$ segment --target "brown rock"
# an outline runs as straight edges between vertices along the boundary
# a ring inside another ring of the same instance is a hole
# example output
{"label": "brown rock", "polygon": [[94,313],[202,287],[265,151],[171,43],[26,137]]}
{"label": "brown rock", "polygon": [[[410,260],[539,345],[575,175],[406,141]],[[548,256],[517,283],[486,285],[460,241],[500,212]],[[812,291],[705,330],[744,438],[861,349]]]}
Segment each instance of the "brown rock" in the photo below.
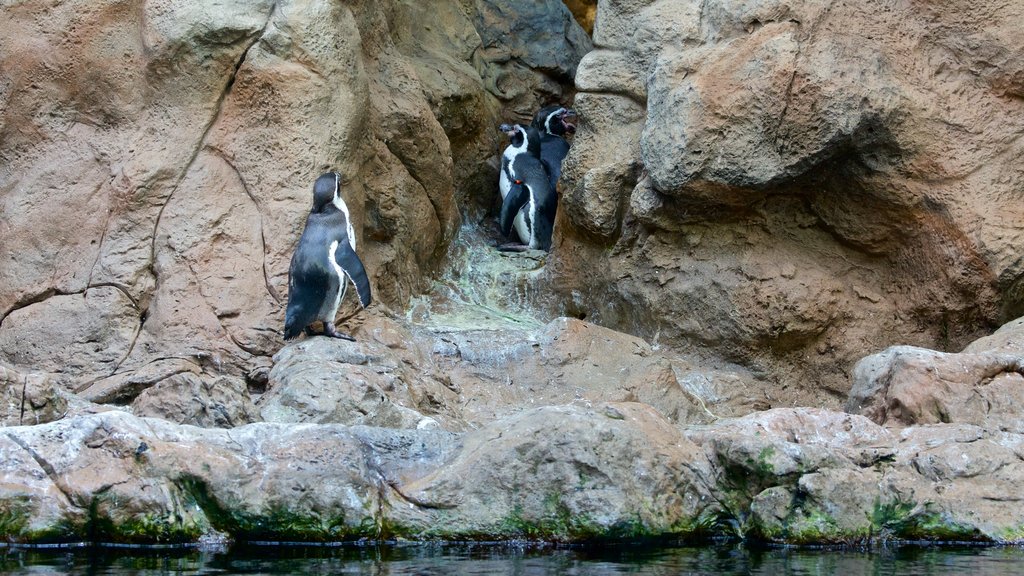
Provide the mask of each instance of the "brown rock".
{"label": "brown rock", "polygon": [[[576,106],[582,114],[573,147],[563,166],[562,201],[553,250],[545,274],[549,290],[597,323],[633,333],[685,352],[696,351],[752,369],[789,389],[799,404],[837,408],[849,389],[847,372],[869,343],[901,343],[955,350],[1021,312],[1021,203],[1014,200],[1024,176],[1016,140],[1023,131],[1020,99],[1007,97],[1019,66],[1011,59],[1020,46],[1002,26],[990,33],[974,7],[909,5],[885,12],[819,1],[795,4],[771,1],[748,3],[616,0],[602,3],[594,34],[595,50],[580,62]],[[991,5],[1001,22],[1020,17],[1019,7]],[[992,56],[992,67],[977,64]]]}
{"label": "brown rock", "polygon": [[268,390],[259,398],[258,407],[263,421],[289,423],[309,422],[321,423],[362,424],[395,428],[434,428],[442,424],[451,431],[464,428],[457,394],[447,386],[444,378],[432,369],[426,356],[417,349],[412,337],[394,322],[378,319],[356,331],[357,342],[350,342],[323,337],[309,338],[286,347],[274,356],[274,365],[269,374]]}
{"label": "brown rock", "polygon": [[1024,401],[1024,323],[1016,321],[1006,325],[995,334],[971,344],[963,353],[951,354],[907,346],[897,346],[863,359],[854,367],[852,388],[846,409],[850,412],[864,415],[879,423],[898,424],[966,423],[1020,432]]}
{"label": "brown rock", "polygon": [[42,424],[63,418],[68,410],[68,397],[48,375],[40,373],[23,374],[4,364],[0,364],[0,426],[12,426]]}
{"label": "brown rock", "polygon": [[467,436],[459,453],[442,470],[410,482],[393,485],[389,497],[392,521],[422,538],[538,538],[567,540],[610,535],[629,536],[671,534],[690,524],[709,505],[703,487],[694,483],[687,468],[702,457],[698,447],[681,438],[678,431],[652,409],[641,404],[620,403],[593,410],[570,407],[551,407],[533,410],[505,419]]}
{"label": "brown rock", "polygon": [[[361,255],[371,276],[376,301],[401,309],[437,270],[456,231],[461,213],[492,202],[496,169],[488,161],[497,149],[503,105],[532,112],[548,98],[561,98],[589,41],[561,2],[515,3],[508,24],[523,34],[477,28],[496,21],[497,3],[333,3],[226,2],[216,8],[159,1],[137,6],[104,0],[61,4],[26,2],[0,8],[0,40],[3,44],[0,131],[0,225],[4,238],[0,257],[0,358],[20,370],[51,372],[63,387],[75,389],[152,379],[147,366],[171,357],[200,364],[204,383],[226,374],[238,378],[263,366],[279,348],[289,259],[309,206],[312,180],[328,167],[341,170]],[[351,300],[342,310],[343,319],[355,314]]]}
{"label": "brown rock", "polygon": [[140,416],[159,418],[181,424],[187,424],[204,427],[230,428],[261,420],[242,379],[226,376],[209,381],[189,372],[172,375],[142,392],[131,404],[132,413]]}

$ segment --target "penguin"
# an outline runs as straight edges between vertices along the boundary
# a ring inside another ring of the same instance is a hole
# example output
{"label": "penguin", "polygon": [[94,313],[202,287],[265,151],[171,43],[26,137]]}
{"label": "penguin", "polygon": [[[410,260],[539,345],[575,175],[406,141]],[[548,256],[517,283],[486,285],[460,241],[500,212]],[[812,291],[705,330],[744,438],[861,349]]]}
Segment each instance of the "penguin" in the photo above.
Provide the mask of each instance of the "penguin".
{"label": "penguin", "polygon": [[518,147],[525,148],[525,152],[515,154],[509,164],[508,174],[512,179],[508,192],[504,197],[499,219],[502,234],[509,237],[513,228],[516,217],[522,214],[524,231],[516,227],[523,245],[506,245],[499,248],[503,250],[550,249],[554,221],[557,205],[557,196],[550,184],[550,177],[540,159],[540,133],[533,127],[524,128],[518,124],[513,126],[503,125],[512,143]]}
{"label": "penguin", "polygon": [[[522,154],[532,154],[539,157],[540,153],[540,139],[536,138],[531,142],[527,142],[526,131],[517,125],[502,124],[499,129],[508,135],[510,142],[502,154],[499,182],[499,188],[503,202],[503,204],[516,179],[515,172],[515,158]],[[530,236],[529,227],[522,212],[515,214],[513,226],[521,244],[528,244]],[[510,236],[510,232],[505,232],[505,236]]]}
{"label": "penguin", "polygon": [[564,136],[574,134],[576,129],[575,125],[572,120],[575,116],[575,111],[555,104],[540,109],[536,114],[531,125],[540,132],[541,159],[549,173],[552,190],[557,190],[557,184],[560,177],[562,162],[568,152],[570,145]]}
{"label": "penguin", "polygon": [[309,325],[317,321],[323,322],[323,335],[355,341],[351,336],[337,331],[334,325],[335,315],[344,296],[349,280],[354,285],[361,305],[365,309],[371,302],[371,289],[363,264],[355,252],[356,242],[349,211],[340,195],[341,175],[335,171],[320,175],[314,184],[313,205],[292,258],[289,271],[289,289],[284,336],[286,340],[296,337],[304,329],[309,336],[316,334]]}

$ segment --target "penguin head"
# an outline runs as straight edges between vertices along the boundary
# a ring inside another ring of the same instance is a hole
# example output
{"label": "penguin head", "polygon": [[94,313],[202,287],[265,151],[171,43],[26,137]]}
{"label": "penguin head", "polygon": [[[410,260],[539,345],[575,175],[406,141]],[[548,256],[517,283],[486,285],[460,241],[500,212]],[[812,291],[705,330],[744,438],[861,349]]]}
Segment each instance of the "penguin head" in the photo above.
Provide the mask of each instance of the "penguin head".
{"label": "penguin head", "polygon": [[507,134],[510,140],[510,146],[517,151],[525,151],[535,156],[540,157],[540,134],[532,125],[526,128],[518,124],[513,125],[505,124],[501,124],[500,129]]}
{"label": "penguin head", "polygon": [[508,124],[503,124],[498,128],[509,137],[510,146],[515,149],[524,148],[524,145],[526,137],[526,132],[524,128],[517,124],[512,125]]}
{"label": "penguin head", "polygon": [[325,173],[318,177],[314,185],[314,195],[312,213],[318,213],[323,212],[327,205],[335,204],[336,199],[340,199],[340,194],[341,177],[340,173],[334,171]]}
{"label": "penguin head", "polygon": [[533,120],[532,125],[540,131],[551,135],[560,136],[575,133],[576,127],[573,121],[576,115],[573,110],[555,104],[544,107],[538,111]]}

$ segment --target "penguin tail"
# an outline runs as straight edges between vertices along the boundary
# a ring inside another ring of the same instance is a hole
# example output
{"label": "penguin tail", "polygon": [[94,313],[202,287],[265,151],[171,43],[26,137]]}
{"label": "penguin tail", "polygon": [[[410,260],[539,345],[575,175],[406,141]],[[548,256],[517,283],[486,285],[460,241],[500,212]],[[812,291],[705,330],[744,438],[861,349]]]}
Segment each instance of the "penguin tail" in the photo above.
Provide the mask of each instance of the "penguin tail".
{"label": "penguin tail", "polygon": [[305,307],[301,306],[296,306],[290,301],[286,314],[286,319],[284,333],[284,339],[287,341],[299,336],[309,323],[313,320],[312,315],[307,313]]}
{"label": "penguin tail", "polygon": [[290,340],[298,336],[302,331],[304,327],[299,325],[299,323],[293,318],[289,318],[286,322],[284,333],[284,340]]}

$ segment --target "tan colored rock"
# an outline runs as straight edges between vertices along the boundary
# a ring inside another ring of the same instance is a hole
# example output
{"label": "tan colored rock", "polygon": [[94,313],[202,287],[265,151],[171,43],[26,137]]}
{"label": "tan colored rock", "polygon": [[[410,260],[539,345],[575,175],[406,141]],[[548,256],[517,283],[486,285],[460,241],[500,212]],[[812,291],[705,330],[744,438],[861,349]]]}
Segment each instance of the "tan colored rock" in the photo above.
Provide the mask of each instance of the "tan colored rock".
{"label": "tan colored rock", "polygon": [[978,9],[1000,23],[1021,19],[1021,7],[1004,4],[931,6],[917,3],[887,10],[824,2],[701,2],[685,0],[615,0],[600,3],[592,52],[580,62],[576,107],[582,112],[574,144],[564,163],[560,214],[546,276],[548,288],[596,323],[630,332],[686,352],[696,351],[747,367],[796,393],[799,404],[837,409],[849,389],[848,372],[867,347],[898,343],[955,350],[1023,311],[1021,250],[1024,216],[1017,192],[1024,180],[1019,136],[1024,132],[1021,100],[1012,96],[1020,42],[1003,26],[990,27]]}
{"label": "tan colored rock", "polygon": [[134,414],[145,417],[161,418],[176,423],[206,427],[231,428],[261,420],[243,379],[225,376],[210,380],[205,380],[193,373],[187,372],[171,376],[142,392],[131,404],[131,409]]}
{"label": "tan colored rock", "polygon": [[411,482],[393,484],[389,496],[391,521],[422,538],[492,537],[573,540],[601,535],[631,536],[668,534],[687,529],[709,504],[704,487],[692,481],[687,468],[702,457],[698,447],[681,438],[678,431],[652,409],[641,404],[609,403],[590,409],[554,407],[533,410],[502,420],[466,437],[458,455],[441,470]]}
{"label": "tan colored rock", "polygon": [[269,374],[268,390],[259,398],[258,409],[264,421],[283,423],[324,423],[361,424],[394,428],[435,428],[442,425],[447,430],[461,430],[465,426],[457,393],[447,386],[447,382],[430,364],[410,335],[394,322],[378,320],[361,328],[356,334],[359,340],[350,342],[323,337],[309,338],[283,348],[274,358],[274,365]]}
{"label": "tan colored rock", "polygon": [[1024,401],[1024,323],[1019,320],[1008,324],[992,335],[972,343],[963,353],[953,354],[906,346],[896,346],[863,359],[854,367],[852,388],[846,408],[848,412],[862,414],[879,423],[909,425],[914,424],[963,423],[1021,432]]}
{"label": "tan colored rock", "polygon": [[38,373],[23,374],[0,362],[0,426],[12,426],[42,424],[63,418],[68,410],[68,399],[53,379],[46,374]]}
{"label": "tan colored rock", "polygon": [[[497,151],[503,106],[532,111],[549,98],[561,98],[589,41],[560,1],[516,4],[510,22],[522,35],[477,29],[496,20],[497,3],[417,3],[266,1],[221,3],[215,7],[162,1],[139,3],[105,1],[50,4],[31,1],[0,8],[3,80],[0,84],[0,232],[0,357],[20,370],[49,372],[67,389],[84,390],[100,383],[155,382],[149,366],[171,357],[198,364],[206,386],[222,374],[238,377],[264,367],[279,347],[289,259],[309,208],[313,179],[329,167],[345,174],[344,193],[377,302],[400,308],[435,274],[457,229],[461,214],[492,202],[496,172],[488,160]],[[350,300],[341,311],[346,320],[358,311]]]}

